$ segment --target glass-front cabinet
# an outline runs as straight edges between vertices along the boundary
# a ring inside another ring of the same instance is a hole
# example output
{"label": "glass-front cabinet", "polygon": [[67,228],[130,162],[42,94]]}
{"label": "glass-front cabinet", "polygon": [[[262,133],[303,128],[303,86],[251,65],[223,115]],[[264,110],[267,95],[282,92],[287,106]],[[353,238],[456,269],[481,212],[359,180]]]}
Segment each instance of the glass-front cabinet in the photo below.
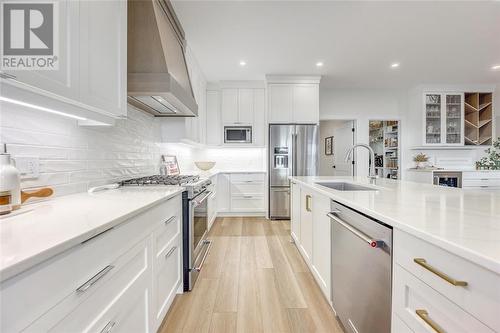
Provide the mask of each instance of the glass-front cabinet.
{"label": "glass-front cabinet", "polygon": [[425,132],[424,145],[464,145],[464,123],[463,112],[464,108],[463,97],[463,93],[426,93],[424,96],[424,130]]}

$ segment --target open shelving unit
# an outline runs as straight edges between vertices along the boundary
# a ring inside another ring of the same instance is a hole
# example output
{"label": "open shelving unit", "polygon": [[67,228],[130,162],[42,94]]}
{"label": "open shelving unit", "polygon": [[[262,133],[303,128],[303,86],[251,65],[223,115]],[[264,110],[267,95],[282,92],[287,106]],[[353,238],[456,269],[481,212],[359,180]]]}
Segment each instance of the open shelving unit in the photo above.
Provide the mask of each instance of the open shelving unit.
{"label": "open shelving unit", "polygon": [[464,96],[464,137],[465,145],[491,145],[493,137],[493,94],[490,92],[466,92]]}
{"label": "open shelving unit", "polygon": [[375,162],[376,166],[376,171],[379,176],[384,178],[399,179],[399,121],[389,121],[385,120],[383,121],[370,121],[369,131],[370,137],[370,145],[378,157]]}

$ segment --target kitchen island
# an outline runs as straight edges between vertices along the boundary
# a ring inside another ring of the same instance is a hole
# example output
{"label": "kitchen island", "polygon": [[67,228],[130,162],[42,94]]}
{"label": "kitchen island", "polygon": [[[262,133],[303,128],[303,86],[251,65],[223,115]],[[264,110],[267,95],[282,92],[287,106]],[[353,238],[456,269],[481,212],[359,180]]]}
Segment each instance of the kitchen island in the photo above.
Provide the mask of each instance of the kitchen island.
{"label": "kitchen island", "polygon": [[[331,218],[327,216],[332,210],[333,201],[393,229],[392,258],[392,332],[401,332],[403,327],[409,332],[420,331],[429,328],[429,322],[436,323],[446,331],[461,332],[492,332],[500,330],[500,321],[497,315],[500,304],[500,193],[439,187],[431,185],[377,178],[375,186],[368,179],[363,177],[291,177],[292,187],[292,237],[327,298],[335,309],[335,301],[332,297],[332,275],[336,274],[331,265],[334,252],[324,255],[332,246]],[[369,191],[339,191],[317,183],[343,182],[369,188]]]}

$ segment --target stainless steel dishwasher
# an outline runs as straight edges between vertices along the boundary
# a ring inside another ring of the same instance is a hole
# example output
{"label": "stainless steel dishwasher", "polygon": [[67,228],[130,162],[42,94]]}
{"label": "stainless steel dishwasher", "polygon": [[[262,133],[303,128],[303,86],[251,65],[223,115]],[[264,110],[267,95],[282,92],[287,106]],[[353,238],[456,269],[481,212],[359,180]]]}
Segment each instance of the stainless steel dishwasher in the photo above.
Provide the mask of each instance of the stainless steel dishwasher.
{"label": "stainless steel dishwasher", "polygon": [[392,228],[374,219],[332,200],[331,213],[327,214],[331,218],[332,245],[331,249],[332,271],[332,302],[338,316],[346,331],[352,333],[389,333],[391,329],[391,300],[392,254]]}

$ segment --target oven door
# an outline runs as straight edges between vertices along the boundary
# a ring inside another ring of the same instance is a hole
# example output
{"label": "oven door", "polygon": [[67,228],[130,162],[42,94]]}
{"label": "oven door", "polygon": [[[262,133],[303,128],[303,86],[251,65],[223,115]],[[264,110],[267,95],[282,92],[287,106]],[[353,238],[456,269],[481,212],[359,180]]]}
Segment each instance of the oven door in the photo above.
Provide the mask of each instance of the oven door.
{"label": "oven door", "polygon": [[252,128],[250,127],[237,127],[225,126],[224,129],[224,143],[252,143]]}
{"label": "oven door", "polygon": [[204,191],[190,201],[190,212],[189,245],[190,249],[189,254],[190,271],[189,276],[189,290],[193,290],[192,289],[211,247],[211,241],[207,240],[206,238],[208,230],[208,219],[207,208],[208,198],[211,194],[211,191]]}

